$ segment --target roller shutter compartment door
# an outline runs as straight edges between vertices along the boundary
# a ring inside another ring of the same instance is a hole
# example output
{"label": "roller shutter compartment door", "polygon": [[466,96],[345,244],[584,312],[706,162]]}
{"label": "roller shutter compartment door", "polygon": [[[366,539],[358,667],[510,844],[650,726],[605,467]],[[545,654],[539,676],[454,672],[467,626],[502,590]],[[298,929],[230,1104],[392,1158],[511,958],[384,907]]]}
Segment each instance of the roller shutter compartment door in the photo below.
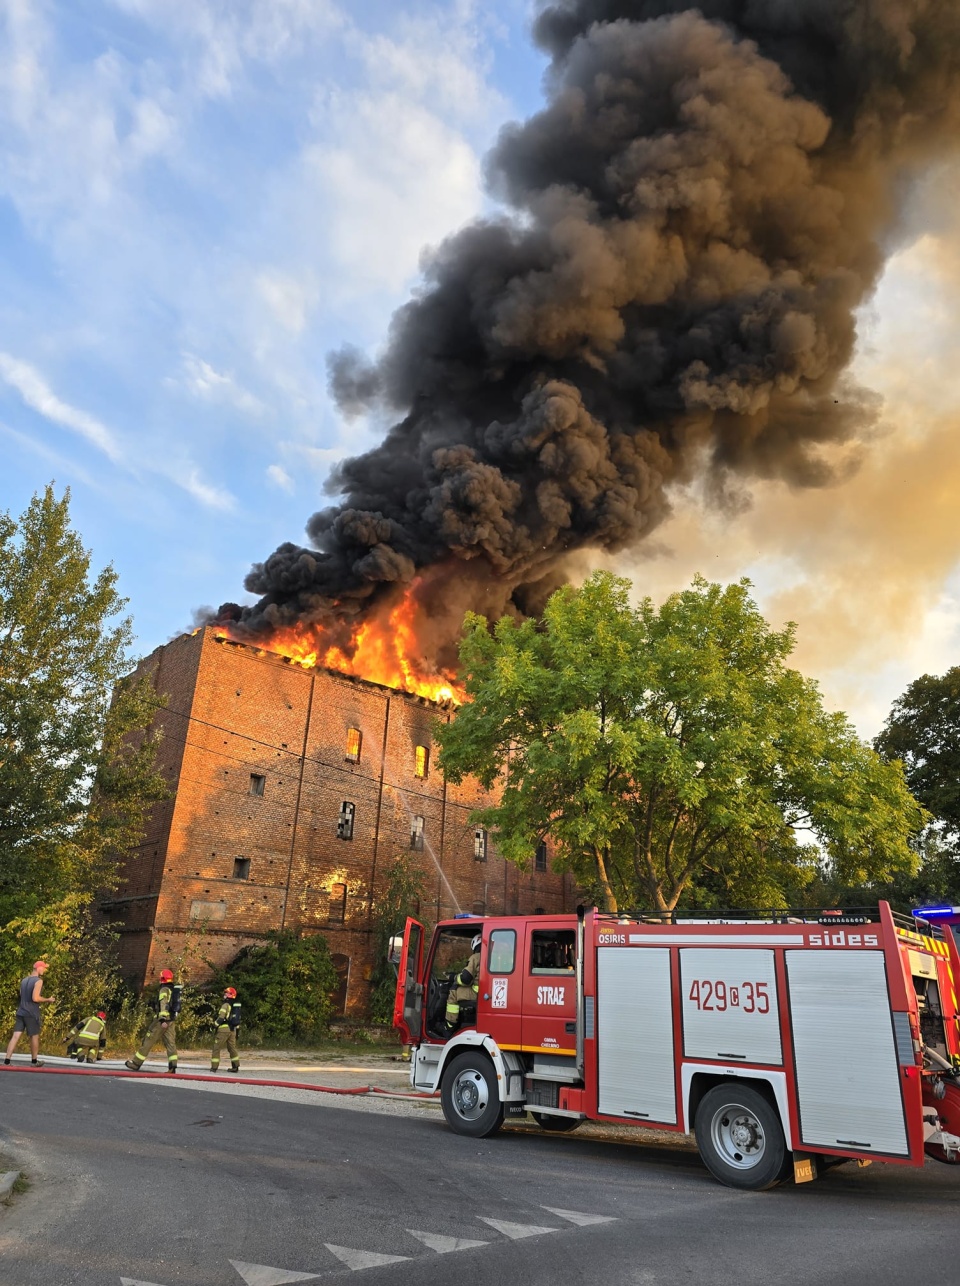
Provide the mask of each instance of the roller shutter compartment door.
{"label": "roller shutter compartment door", "polygon": [[782,1057],[774,950],[758,948],[729,948],[697,949],[687,948],[680,951],[681,987],[685,1057],[693,1059],[738,1060],[753,1064],[781,1065]]}
{"label": "roller shutter compartment door", "polygon": [[786,952],[801,1137],[802,1143],[898,1156],[909,1155],[898,1062],[882,951],[809,950]]}
{"label": "roller shutter compartment door", "polygon": [[597,982],[599,1112],[604,1115],[632,1117],[649,1122],[676,1124],[677,1116],[670,953],[669,948],[635,948],[605,947],[598,949]]}

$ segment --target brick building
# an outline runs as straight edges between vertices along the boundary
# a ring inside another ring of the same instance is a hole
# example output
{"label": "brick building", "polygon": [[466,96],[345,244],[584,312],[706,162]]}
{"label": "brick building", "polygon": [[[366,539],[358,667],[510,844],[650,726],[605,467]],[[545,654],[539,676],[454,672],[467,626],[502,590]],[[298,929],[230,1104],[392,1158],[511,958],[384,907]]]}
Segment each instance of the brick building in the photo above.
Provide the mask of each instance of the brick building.
{"label": "brick building", "polygon": [[120,926],[121,969],[137,987],[168,965],[187,966],[195,982],[210,973],[207,962],[225,966],[246,945],[281,927],[325,935],[342,979],[340,1006],[361,1013],[367,1002],[372,961],[371,900],[399,854],[414,852],[427,880],[422,916],[432,920],[463,911],[493,914],[567,910],[577,901],[572,878],[552,873],[545,846],[524,874],[498,856],[493,839],[469,823],[470,812],[488,799],[477,783],[449,784],[435,766],[432,732],[437,721],[453,718],[453,711],[428,700],[324,669],[308,669],[275,654],[222,638],[210,628],[172,640],[141,663],[167,698],[159,758],[173,794],[153,810],[143,844],[123,858],[121,887],[102,910]]}

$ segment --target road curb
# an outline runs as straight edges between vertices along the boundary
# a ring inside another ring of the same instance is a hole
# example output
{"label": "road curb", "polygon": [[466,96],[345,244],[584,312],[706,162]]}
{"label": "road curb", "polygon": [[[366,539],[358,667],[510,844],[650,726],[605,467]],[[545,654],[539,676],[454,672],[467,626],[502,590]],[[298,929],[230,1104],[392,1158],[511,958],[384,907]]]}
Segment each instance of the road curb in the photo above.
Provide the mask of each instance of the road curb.
{"label": "road curb", "polygon": [[3,1173],[0,1177],[0,1201],[6,1200],[11,1194],[14,1186],[22,1173],[17,1170]]}

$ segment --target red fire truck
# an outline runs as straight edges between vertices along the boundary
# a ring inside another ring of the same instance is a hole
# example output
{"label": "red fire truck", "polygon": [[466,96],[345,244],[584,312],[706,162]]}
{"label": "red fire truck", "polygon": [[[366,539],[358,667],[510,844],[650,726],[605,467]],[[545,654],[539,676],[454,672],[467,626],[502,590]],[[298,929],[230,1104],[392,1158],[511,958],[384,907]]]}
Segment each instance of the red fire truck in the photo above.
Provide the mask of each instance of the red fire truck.
{"label": "red fire truck", "polygon": [[[867,912],[784,913],[764,918],[745,912],[711,920],[622,917],[579,908],[576,915],[460,918],[439,923],[425,952],[424,927],[411,918],[391,949],[399,974],[394,1023],[411,1049],[411,1082],[416,1091],[439,1091],[445,1118],[455,1132],[476,1137],[491,1135],[507,1118],[531,1113],[542,1129],[567,1131],[588,1120],[695,1133],[701,1158],[719,1182],[758,1191],[792,1176],[801,1182],[846,1159],[921,1166],[925,1155],[960,1164],[960,954],[952,927],[896,915],[882,903]],[[450,985],[474,990],[477,1002],[460,1005],[459,1023],[446,1022]],[[464,970],[479,936],[479,976],[468,980]]]}

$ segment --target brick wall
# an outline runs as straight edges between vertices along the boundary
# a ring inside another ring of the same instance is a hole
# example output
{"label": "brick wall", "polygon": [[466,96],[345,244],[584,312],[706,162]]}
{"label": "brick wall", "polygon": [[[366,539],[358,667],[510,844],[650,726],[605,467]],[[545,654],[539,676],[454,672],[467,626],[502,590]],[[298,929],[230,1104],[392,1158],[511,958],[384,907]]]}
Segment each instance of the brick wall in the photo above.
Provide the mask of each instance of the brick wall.
{"label": "brick wall", "polygon": [[[221,640],[210,628],[160,647],[143,664],[167,697],[160,762],[175,794],[152,812],[145,843],[124,858],[122,887],[104,911],[121,922],[121,968],[138,987],[170,964],[202,982],[213,965],[227,965],[239,949],[279,927],[324,934],[346,980],[345,1003],[349,1012],[363,1012],[370,994],[372,900],[399,854],[414,851],[425,876],[424,918],[437,919],[461,911],[495,914],[572,909],[577,897],[569,876],[518,869],[502,860],[488,837],[485,860],[477,860],[470,811],[488,800],[476,782],[448,785],[436,766],[431,729],[451,712],[421,698],[323,670],[308,670],[257,648]],[[344,805],[352,805],[352,839],[337,836]],[[422,819],[422,849],[410,849],[417,819]],[[360,733],[359,755],[349,755],[351,729]]]}

